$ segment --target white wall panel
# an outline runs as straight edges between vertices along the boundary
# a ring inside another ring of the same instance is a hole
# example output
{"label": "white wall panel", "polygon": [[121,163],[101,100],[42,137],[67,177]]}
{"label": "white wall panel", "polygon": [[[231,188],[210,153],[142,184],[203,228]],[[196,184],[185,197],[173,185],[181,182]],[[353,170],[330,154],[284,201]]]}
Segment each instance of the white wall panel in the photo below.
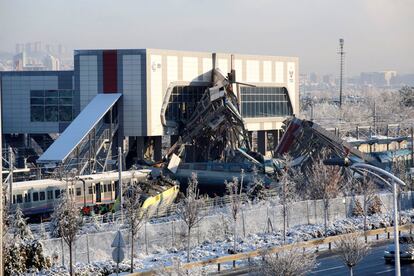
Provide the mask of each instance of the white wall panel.
{"label": "white wall panel", "polygon": [[176,56],[167,56],[167,86],[170,83],[178,80],[178,57]]}
{"label": "white wall panel", "polygon": [[149,135],[163,135],[163,128],[161,122],[160,115],[162,104],[163,95],[162,86],[162,55],[150,55],[151,73],[151,79],[150,84],[151,82],[150,107],[150,124]]}
{"label": "white wall panel", "polygon": [[228,59],[218,59],[218,63],[217,67],[225,74],[227,74],[229,72]]}
{"label": "white wall panel", "polygon": [[249,82],[259,82],[260,78],[259,77],[259,69],[260,71],[259,65],[259,61],[257,60],[247,60],[246,63],[246,81]]}
{"label": "white wall panel", "polygon": [[272,82],[272,62],[270,61],[264,61],[263,64],[263,81],[266,82]]}
{"label": "white wall panel", "polygon": [[196,81],[199,75],[198,70],[198,58],[196,57],[183,57],[183,80],[186,81]]}
{"label": "white wall panel", "polygon": [[275,65],[275,82],[278,83],[283,83],[284,81],[284,62],[276,62]]}
{"label": "white wall panel", "polygon": [[296,101],[296,88],[295,77],[296,79],[295,63],[293,62],[288,62],[287,65],[287,87],[289,94],[290,99],[292,104],[294,105]]}
{"label": "white wall panel", "polygon": [[210,81],[211,79],[211,74],[208,74],[206,73],[212,70],[212,58],[204,58],[202,59],[203,77],[203,81]]}
{"label": "white wall panel", "polygon": [[238,81],[242,81],[240,82],[244,81],[243,76],[243,65],[242,60],[240,60],[236,59],[234,64],[235,68],[234,68],[236,72],[236,80]]}

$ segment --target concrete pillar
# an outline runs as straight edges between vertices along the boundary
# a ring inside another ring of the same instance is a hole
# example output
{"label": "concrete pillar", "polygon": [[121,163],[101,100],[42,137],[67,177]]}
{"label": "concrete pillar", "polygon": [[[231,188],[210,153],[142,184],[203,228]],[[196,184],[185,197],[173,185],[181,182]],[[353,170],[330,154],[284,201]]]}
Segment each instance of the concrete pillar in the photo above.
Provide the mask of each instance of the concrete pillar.
{"label": "concrete pillar", "polygon": [[278,138],[278,130],[272,130],[270,131],[272,138],[272,144],[270,146],[272,151],[274,151],[275,150],[277,146],[279,141]]}
{"label": "concrete pillar", "polygon": [[155,136],[153,137],[154,141],[154,154],[153,159],[156,161],[160,161],[162,158],[162,136]]}
{"label": "concrete pillar", "polygon": [[267,132],[265,131],[259,131],[257,132],[257,136],[258,152],[259,152],[264,155],[266,154],[267,148]]}
{"label": "concrete pillar", "polygon": [[144,158],[145,148],[144,137],[140,136],[137,136],[136,139],[136,151],[137,159],[139,160],[143,160]]}
{"label": "concrete pillar", "polygon": [[252,131],[248,131],[248,135],[251,148],[252,152],[254,150],[253,139],[253,133]]}

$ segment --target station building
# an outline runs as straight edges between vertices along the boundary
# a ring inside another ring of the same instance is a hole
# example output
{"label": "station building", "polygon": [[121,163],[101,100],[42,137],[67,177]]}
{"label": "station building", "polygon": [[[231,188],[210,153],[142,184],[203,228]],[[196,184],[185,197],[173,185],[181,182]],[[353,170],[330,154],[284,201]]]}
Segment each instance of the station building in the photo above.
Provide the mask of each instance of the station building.
{"label": "station building", "polygon": [[[247,128],[253,135],[258,151],[265,153],[272,148],[280,136],[282,123],[286,117],[299,113],[299,78],[298,57],[269,56],[179,51],[155,49],[123,49],[119,50],[74,50],[74,71],[0,72],[2,104],[3,134],[20,140],[29,146],[36,141],[44,139],[45,135],[63,141],[65,136],[72,136],[69,132],[85,128],[84,133],[79,133],[79,140],[83,140],[94,127],[94,137],[101,132],[97,127],[97,120],[103,120],[102,124],[117,121],[117,127],[109,131],[117,132],[114,143],[124,146],[124,151],[130,151],[135,158],[142,158],[151,144],[152,149],[151,153],[154,160],[161,159],[161,145],[162,137],[171,136],[173,140],[177,133],[176,128],[171,127],[171,122],[180,123],[190,116],[206,87],[212,84],[212,68],[218,68],[226,75],[232,68],[236,71],[237,90],[241,98],[241,110]],[[105,113],[96,115],[96,122],[84,123],[94,111]],[[80,142],[73,138],[68,150],[80,149]],[[107,94],[114,94],[111,100],[103,100]],[[107,118],[111,109],[111,119]],[[68,153],[61,155],[67,157]]]}

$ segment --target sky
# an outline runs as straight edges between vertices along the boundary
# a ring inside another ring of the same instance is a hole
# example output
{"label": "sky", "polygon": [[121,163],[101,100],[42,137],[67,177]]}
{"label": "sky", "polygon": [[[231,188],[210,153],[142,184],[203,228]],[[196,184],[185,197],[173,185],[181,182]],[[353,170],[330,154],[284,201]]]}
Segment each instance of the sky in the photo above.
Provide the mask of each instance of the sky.
{"label": "sky", "polygon": [[321,74],[330,73],[337,74],[339,70],[338,43],[339,38],[345,38],[345,69],[348,76],[371,71],[395,70],[401,73],[414,73],[414,0],[233,0],[0,0],[0,50],[14,52],[15,44],[36,41],[53,44],[62,44],[71,49],[116,48],[154,48],[232,53],[295,56],[299,57],[301,73],[317,72]]}

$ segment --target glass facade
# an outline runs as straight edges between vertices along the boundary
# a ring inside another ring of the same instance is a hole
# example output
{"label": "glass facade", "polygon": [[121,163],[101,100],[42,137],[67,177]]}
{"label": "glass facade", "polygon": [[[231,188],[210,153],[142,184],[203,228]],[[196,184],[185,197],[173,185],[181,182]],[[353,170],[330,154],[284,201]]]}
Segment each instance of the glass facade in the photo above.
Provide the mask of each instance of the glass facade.
{"label": "glass facade", "polygon": [[241,87],[240,89],[242,105],[242,116],[246,118],[267,117],[278,117],[292,115],[293,113],[287,89],[283,87]]}
{"label": "glass facade", "polygon": [[166,120],[179,121],[184,122],[190,118],[197,105],[201,98],[204,93],[206,86],[175,86],[171,94],[169,104],[166,111]]}
{"label": "glass facade", "polygon": [[68,122],[72,121],[73,117],[73,90],[30,90],[30,106],[31,122]]}

